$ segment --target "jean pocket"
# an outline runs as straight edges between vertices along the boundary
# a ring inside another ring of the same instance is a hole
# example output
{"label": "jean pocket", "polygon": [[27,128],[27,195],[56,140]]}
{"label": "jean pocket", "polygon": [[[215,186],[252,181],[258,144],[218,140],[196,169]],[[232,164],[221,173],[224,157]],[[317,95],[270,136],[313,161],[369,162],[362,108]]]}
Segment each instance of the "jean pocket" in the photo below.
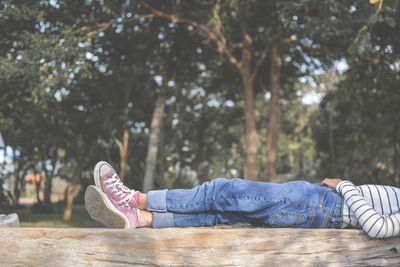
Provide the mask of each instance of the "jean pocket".
{"label": "jean pocket", "polygon": [[273,227],[283,228],[287,227],[294,228],[309,228],[311,224],[315,217],[311,215],[294,213],[282,211],[276,215],[272,218],[270,219],[269,224]]}

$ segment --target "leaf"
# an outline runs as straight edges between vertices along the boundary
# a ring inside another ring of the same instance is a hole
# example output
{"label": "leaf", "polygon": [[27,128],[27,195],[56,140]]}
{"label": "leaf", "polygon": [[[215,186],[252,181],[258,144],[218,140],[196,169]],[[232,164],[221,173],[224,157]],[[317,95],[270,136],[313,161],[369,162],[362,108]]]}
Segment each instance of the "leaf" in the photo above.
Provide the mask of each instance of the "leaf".
{"label": "leaf", "polygon": [[369,3],[372,4],[376,4],[380,2],[380,0],[369,0]]}

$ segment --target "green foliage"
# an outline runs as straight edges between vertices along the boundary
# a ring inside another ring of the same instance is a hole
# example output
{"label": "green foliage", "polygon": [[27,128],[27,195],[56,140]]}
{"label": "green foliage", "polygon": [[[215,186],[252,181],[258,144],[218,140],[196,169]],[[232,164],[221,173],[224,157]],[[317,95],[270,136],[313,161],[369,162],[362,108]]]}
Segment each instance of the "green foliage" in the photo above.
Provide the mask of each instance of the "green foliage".
{"label": "green foliage", "polygon": [[362,27],[354,42],[349,48],[350,55],[348,57],[349,69],[343,76],[342,80],[333,91],[329,92],[322,103],[318,120],[321,124],[317,127],[319,134],[318,138],[328,135],[327,119],[331,117],[332,121],[331,126],[333,137],[333,149],[321,139],[317,140],[317,148],[322,152],[321,157],[322,161],[320,172],[324,175],[332,174],[332,158],[336,162],[337,174],[344,177],[349,177],[358,182],[368,182],[392,184],[399,182],[393,179],[399,171],[398,158],[399,149],[398,147],[400,135],[399,126],[400,111],[398,103],[400,103],[400,84],[399,65],[400,60],[399,47],[399,24],[395,22],[398,11],[398,2],[385,2],[381,10],[359,7],[355,13],[363,13],[366,18],[365,27]]}
{"label": "green foliage", "polygon": [[[24,1],[0,1],[0,130],[8,147],[0,177],[10,182],[30,172],[55,171],[55,174],[71,182],[79,162],[83,165],[82,189],[90,180],[91,170],[98,160],[108,160],[118,169],[120,159],[116,139],[121,139],[125,127],[129,128],[127,185],[141,189],[152,114],[163,83],[167,83],[166,104],[163,120],[164,154],[159,157],[158,167],[164,163],[168,187],[190,187],[195,176],[204,171],[201,181],[218,177],[242,177],[246,170],[244,106],[240,73],[204,34],[192,26],[158,17],[137,18],[150,12],[137,1]],[[399,49],[400,45],[398,1],[385,1],[381,8],[364,1],[302,0],[295,3],[291,1],[248,1],[247,19],[253,69],[264,51],[278,45],[282,59],[280,98],[281,108],[281,130],[277,166],[278,174],[285,179],[304,179],[317,181],[322,177],[335,175],[363,182],[379,182],[392,183],[398,165],[393,164],[400,134],[399,117]],[[240,1],[145,1],[163,12],[194,21],[221,35],[217,37],[237,59],[241,59]],[[256,121],[259,138],[257,168],[260,175],[264,168],[269,116],[269,55],[266,56],[254,80]],[[301,98],[312,91],[325,96],[320,106],[305,104]],[[337,59],[348,64],[348,70],[343,73],[330,69]]]}

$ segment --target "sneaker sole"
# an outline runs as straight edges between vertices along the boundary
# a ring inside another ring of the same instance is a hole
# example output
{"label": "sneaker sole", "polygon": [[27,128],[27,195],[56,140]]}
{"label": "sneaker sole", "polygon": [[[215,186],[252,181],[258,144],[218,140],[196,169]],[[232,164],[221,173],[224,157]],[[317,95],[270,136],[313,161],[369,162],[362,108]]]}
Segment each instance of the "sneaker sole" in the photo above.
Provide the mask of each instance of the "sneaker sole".
{"label": "sneaker sole", "polygon": [[119,211],[114,207],[106,195],[97,186],[89,185],[85,192],[85,202],[86,208],[90,216],[95,220],[100,222],[109,228],[120,228],[129,229],[130,225],[128,219]]}

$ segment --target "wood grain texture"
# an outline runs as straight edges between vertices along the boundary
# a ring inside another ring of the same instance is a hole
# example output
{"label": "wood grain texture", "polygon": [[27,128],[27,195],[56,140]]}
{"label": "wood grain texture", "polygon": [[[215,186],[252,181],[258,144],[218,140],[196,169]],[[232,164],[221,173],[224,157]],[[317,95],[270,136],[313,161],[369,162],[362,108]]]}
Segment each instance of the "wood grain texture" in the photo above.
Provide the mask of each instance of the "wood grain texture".
{"label": "wood grain texture", "polygon": [[400,237],[385,239],[371,239],[360,230],[326,230],[245,228],[181,228],[125,230],[117,229],[75,229],[29,228],[1,228],[0,233],[0,266],[126,266],[131,265],[140,266],[144,265],[179,266],[213,266],[217,265],[238,266],[334,266],[387,265],[396,266],[400,265]]}

